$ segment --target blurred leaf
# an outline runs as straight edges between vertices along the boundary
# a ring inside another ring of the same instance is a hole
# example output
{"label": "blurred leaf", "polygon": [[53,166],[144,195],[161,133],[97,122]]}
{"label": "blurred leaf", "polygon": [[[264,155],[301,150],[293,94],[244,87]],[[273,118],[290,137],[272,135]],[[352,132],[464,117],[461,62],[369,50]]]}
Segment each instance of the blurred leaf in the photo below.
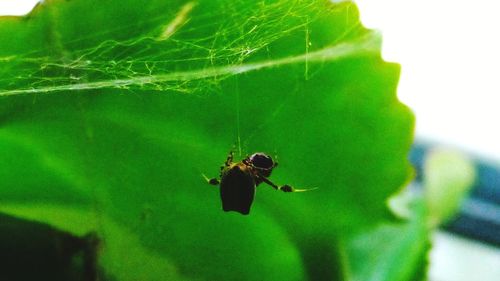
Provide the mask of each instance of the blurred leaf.
{"label": "blurred leaf", "polygon": [[[380,57],[380,35],[361,26],[356,7],[351,3],[334,4],[328,1],[141,1],[47,0],[26,18],[0,18],[0,164],[0,211],[48,223],[76,234],[96,230],[104,241],[101,262],[107,273],[119,280],[333,280],[366,275],[355,272],[349,275],[342,253],[350,253],[342,241],[355,241],[359,234],[387,223],[386,199],[404,184],[411,174],[406,156],[412,140],[413,116],[396,98],[395,92],[399,75],[399,65],[384,62]],[[277,192],[265,186],[259,186],[250,216],[222,212],[217,188],[207,185],[200,174],[215,176],[234,143],[237,147],[238,159],[256,151],[277,153],[280,164],[270,179],[279,184],[287,183],[297,187],[320,187],[316,191],[292,194]],[[412,239],[389,245],[385,253],[388,265],[406,258],[406,250],[421,249],[422,241]],[[350,259],[349,266],[362,269],[363,260]],[[361,247],[354,254],[371,251],[370,247]],[[372,241],[378,247],[391,241]]]}
{"label": "blurred leaf", "polygon": [[402,222],[390,222],[382,223],[370,231],[366,231],[358,235],[353,236],[347,243],[346,252],[347,259],[351,276],[348,280],[395,281],[405,281],[410,280],[415,281],[422,280],[426,280],[426,270],[428,261],[428,257],[427,253],[430,247],[430,241],[426,224],[426,213],[423,200],[414,200],[412,208],[413,217],[408,221]]}
{"label": "blurred leaf", "polygon": [[425,162],[423,175],[424,175],[423,183],[425,191],[425,197],[429,214],[429,223],[433,226],[437,226],[448,219],[459,210],[460,204],[472,187],[475,180],[475,168],[472,162],[464,155],[458,152],[449,150],[439,149],[431,152]]}

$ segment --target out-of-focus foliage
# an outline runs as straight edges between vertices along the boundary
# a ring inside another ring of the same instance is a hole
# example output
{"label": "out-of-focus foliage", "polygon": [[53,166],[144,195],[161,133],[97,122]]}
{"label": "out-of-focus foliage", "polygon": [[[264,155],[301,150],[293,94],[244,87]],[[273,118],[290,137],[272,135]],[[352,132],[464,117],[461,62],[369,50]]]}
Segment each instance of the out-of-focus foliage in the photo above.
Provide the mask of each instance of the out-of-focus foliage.
{"label": "out-of-focus foliage", "polygon": [[464,197],[473,185],[475,178],[475,169],[473,163],[462,154],[455,151],[442,149],[433,151],[426,160],[424,170],[424,177],[425,199],[429,215],[428,217],[430,226],[437,226],[451,217],[458,209]]}

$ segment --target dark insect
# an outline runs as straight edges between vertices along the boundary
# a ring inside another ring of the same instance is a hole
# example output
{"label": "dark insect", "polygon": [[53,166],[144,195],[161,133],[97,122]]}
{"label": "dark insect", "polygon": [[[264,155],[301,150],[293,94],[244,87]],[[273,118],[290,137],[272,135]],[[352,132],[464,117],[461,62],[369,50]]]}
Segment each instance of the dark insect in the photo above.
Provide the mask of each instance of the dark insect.
{"label": "dark insect", "polygon": [[252,204],[257,186],[262,183],[266,183],[275,189],[285,192],[300,192],[312,190],[313,189],[296,189],[289,185],[285,185],[279,186],[275,184],[268,179],[272,171],[278,164],[269,156],[263,153],[258,152],[248,156],[240,162],[233,162],[234,152],[231,150],[225,162],[221,167],[220,180],[215,178],[209,179],[204,176],[208,183],[212,185],[220,185],[220,195],[222,203],[222,207],[225,212],[231,211],[235,211],[245,215],[249,214],[251,205]]}

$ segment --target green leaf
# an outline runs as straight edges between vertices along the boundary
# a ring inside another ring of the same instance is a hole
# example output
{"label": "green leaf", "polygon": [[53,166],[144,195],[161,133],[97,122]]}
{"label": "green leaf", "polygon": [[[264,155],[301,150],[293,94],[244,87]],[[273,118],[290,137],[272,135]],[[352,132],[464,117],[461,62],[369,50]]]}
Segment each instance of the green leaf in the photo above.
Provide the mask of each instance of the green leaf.
{"label": "green leaf", "polygon": [[407,221],[381,223],[372,229],[353,236],[346,243],[346,253],[345,254],[348,266],[348,271],[350,276],[349,280],[364,280],[403,281],[410,280],[415,281],[422,280],[426,280],[426,272],[428,260],[427,253],[430,247],[430,240],[426,223],[426,214],[425,205],[422,198],[413,200],[412,209],[412,218]]}
{"label": "green leaf", "polygon": [[[334,4],[328,1],[165,1],[70,1],[52,0],[39,5],[27,18],[0,18],[0,164],[0,211],[44,222],[79,235],[95,230],[104,241],[100,261],[107,274],[119,280],[333,280],[364,275],[347,271],[352,264],[342,257],[359,234],[387,223],[386,199],[403,185],[412,173],[406,156],[412,140],[413,114],[395,98],[400,66],[382,61],[380,54],[380,35],[363,27],[359,22],[357,8],[351,3]],[[238,160],[258,150],[277,155],[280,163],[271,176],[273,182],[301,187],[319,187],[314,191],[303,193],[282,193],[260,185],[249,216],[222,212],[217,188],[207,185],[201,175],[215,176],[234,144]],[[400,249],[386,252],[394,262],[404,253]],[[422,241],[404,241],[406,250]],[[417,271],[420,265],[413,262],[413,269]],[[400,243],[389,246],[399,249]]]}
{"label": "green leaf", "polygon": [[425,191],[425,197],[429,215],[429,224],[435,227],[447,220],[458,211],[460,204],[472,187],[475,180],[475,168],[472,161],[462,154],[456,151],[438,149],[431,152],[424,165],[424,176],[423,183]]}

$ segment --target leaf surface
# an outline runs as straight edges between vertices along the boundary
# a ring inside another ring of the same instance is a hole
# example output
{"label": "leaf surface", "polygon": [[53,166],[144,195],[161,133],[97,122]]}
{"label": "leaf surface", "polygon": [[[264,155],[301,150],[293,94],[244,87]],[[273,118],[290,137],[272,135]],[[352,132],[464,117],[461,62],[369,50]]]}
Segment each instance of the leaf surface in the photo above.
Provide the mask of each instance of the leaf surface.
{"label": "leaf surface", "polygon": [[[0,115],[1,211],[45,222],[77,234],[96,230],[104,241],[101,262],[106,272],[120,280],[236,280],[318,280],[353,279],[339,253],[352,253],[342,241],[352,241],[360,233],[389,221],[385,200],[403,185],[412,173],[406,156],[412,140],[413,114],[395,98],[400,66],[385,62],[380,57],[380,35],[360,25],[357,8],[351,3],[333,4],[327,1],[66,1],[52,0],[40,5],[26,18],[0,18]],[[201,175],[215,176],[234,144],[238,160],[258,150],[277,155],[280,165],[270,178],[276,183],[319,188],[307,193],[282,193],[259,185],[250,216],[222,212],[217,188],[207,185]],[[397,260],[403,253],[395,250],[387,253],[391,260]],[[149,259],[154,265],[144,269],[140,261]],[[415,244],[417,254],[425,250]]]}

